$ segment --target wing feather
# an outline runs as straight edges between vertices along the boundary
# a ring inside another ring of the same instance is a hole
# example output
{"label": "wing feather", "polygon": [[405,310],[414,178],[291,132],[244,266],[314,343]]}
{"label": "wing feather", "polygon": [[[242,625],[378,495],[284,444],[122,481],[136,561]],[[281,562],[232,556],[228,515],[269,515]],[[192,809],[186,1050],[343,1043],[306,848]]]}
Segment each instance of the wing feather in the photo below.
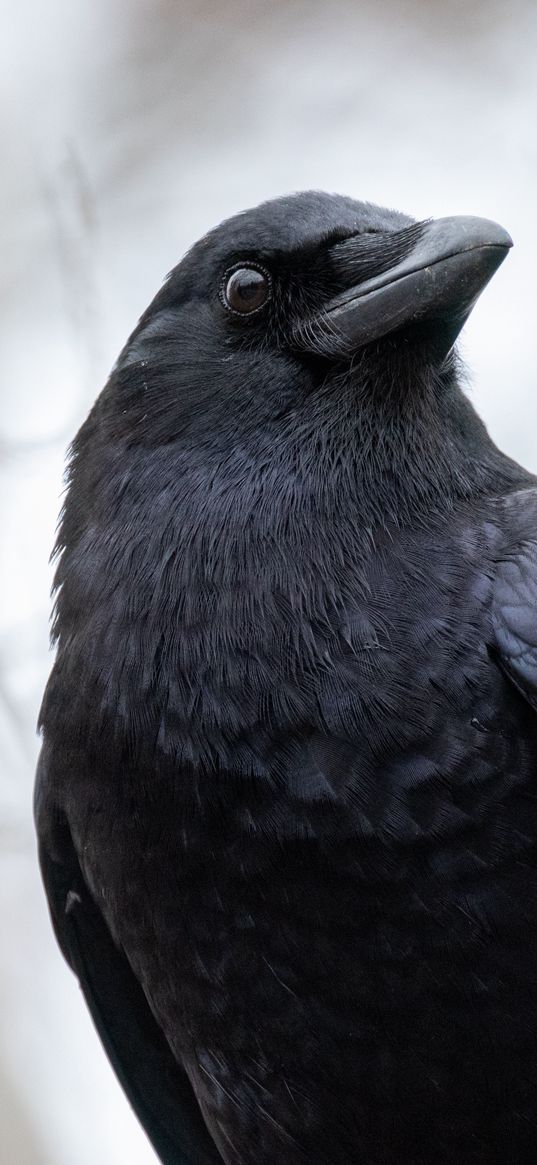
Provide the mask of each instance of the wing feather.
{"label": "wing feather", "polygon": [[493,633],[493,653],[502,670],[531,706],[537,711],[537,493],[529,490],[524,498],[524,511],[529,511],[530,523],[536,536],[522,537],[517,545],[503,555],[498,565],[494,589],[492,611]]}
{"label": "wing feather", "polygon": [[[46,779],[41,761],[37,787],[38,823],[41,868],[55,932],[64,956],[77,976],[102,1043],[123,1088],[163,1165],[222,1165],[222,1159],[207,1129],[187,1075],[175,1058],[148,1004],[146,997],[125,956],[117,947],[83,877],[67,824],[50,820],[43,808],[43,789]],[[54,854],[47,842],[52,828],[54,832]]]}

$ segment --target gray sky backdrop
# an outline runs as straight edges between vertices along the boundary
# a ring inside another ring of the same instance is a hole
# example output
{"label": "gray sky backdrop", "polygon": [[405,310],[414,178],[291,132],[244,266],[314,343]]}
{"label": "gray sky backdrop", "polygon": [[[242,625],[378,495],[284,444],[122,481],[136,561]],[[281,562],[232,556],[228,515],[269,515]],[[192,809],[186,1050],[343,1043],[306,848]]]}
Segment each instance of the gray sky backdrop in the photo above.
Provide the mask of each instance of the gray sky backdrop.
{"label": "gray sky backdrop", "polygon": [[35,720],[50,661],[47,651],[50,572],[48,561],[60,499],[65,446],[87,411],[132,326],[167,272],[194,239],[228,214],[269,196],[311,186],[341,192],[400,208],[420,218],[458,212],[497,218],[513,235],[516,247],[481,300],[463,335],[462,348],[470,367],[473,397],[499,445],[537,471],[535,294],[537,159],[537,6],[533,0],[363,0],[287,0],[186,0],[0,0],[3,18],[0,45],[0,299],[0,495],[3,536],[0,593],[0,1131],[0,1158],[11,1165],[148,1165],[155,1160],[108,1067],[73,979],[54,946],[37,872],[30,804],[36,752]]}

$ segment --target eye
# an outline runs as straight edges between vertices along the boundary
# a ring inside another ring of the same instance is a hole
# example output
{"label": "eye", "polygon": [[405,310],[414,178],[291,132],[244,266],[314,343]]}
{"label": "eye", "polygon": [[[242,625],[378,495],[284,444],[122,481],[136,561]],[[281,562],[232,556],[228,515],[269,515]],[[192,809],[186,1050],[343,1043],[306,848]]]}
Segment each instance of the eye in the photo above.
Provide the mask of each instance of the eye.
{"label": "eye", "polygon": [[268,273],[259,267],[250,265],[241,265],[227,272],[223,280],[222,291],[223,302],[228,309],[235,313],[243,315],[249,315],[261,309],[267,302],[270,297],[271,289],[271,282]]}

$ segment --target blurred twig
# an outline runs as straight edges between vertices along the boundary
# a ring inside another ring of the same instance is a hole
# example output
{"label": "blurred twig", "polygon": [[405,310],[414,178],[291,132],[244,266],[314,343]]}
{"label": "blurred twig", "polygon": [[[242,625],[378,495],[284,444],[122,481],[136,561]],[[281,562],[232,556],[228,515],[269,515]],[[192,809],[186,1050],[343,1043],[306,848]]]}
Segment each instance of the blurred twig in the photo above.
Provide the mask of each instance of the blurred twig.
{"label": "blurred twig", "polygon": [[51,177],[41,175],[41,185],[44,201],[48,208],[56,246],[57,261],[63,292],[65,317],[80,356],[83,369],[83,393],[90,395],[94,389],[101,345],[101,311],[96,270],[97,207],[90,181],[79,150],[74,140],[67,140],[65,144],[65,156],[60,166]]}

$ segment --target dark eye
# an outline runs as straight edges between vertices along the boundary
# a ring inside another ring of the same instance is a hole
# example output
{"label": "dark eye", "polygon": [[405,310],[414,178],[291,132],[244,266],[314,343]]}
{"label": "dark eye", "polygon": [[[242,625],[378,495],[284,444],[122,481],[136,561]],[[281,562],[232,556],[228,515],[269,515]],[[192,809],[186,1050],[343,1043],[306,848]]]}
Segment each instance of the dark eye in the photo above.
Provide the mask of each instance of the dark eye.
{"label": "dark eye", "polygon": [[223,282],[223,299],[226,307],[235,313],[249,315],[263,307],[270,297],[271,286],[268,274],[260,268],[252,266],[240,266],[227,273]]}

